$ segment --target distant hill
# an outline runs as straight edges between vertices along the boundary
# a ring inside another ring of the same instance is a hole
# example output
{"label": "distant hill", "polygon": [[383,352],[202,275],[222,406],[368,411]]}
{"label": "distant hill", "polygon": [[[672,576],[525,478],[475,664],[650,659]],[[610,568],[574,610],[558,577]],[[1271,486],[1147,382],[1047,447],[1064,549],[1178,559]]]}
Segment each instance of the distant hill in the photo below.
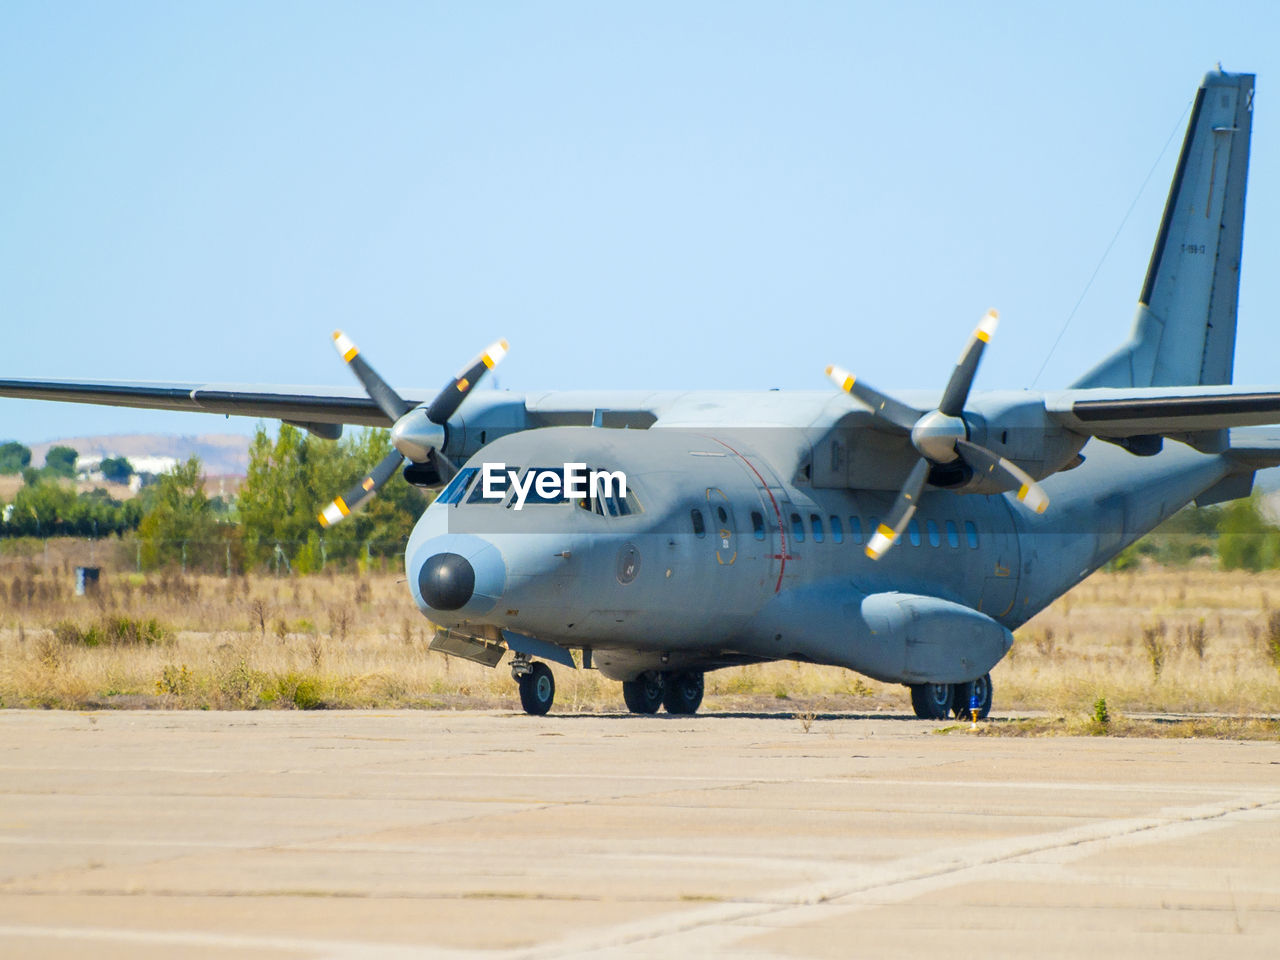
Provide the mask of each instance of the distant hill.
{"label": "distant hill", "polygon": [[208,476],[244,476],[247,472],[250,437],[237,434],[168,435],[162,434],[127,434],[62,438],[31,445],[33,464],[43,464],[48,450],[54,446],[67,446],[76,450],[82,457],[90,456],[138,458],[143,457],[172,457],[183,461],[194,454],[200,458]]}

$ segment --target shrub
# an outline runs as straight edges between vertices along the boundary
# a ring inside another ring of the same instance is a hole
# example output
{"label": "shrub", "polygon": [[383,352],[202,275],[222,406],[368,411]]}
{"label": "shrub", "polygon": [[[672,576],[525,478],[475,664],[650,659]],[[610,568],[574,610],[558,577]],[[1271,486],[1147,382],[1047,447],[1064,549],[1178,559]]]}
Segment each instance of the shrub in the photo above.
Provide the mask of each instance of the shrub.
{"label": "shrub", "polygon": [[1093,706],[1093,718],[1096,723],[1104,727],[1110,723],[1110,715],[1105,697],[1099,697],[1095,702]]}

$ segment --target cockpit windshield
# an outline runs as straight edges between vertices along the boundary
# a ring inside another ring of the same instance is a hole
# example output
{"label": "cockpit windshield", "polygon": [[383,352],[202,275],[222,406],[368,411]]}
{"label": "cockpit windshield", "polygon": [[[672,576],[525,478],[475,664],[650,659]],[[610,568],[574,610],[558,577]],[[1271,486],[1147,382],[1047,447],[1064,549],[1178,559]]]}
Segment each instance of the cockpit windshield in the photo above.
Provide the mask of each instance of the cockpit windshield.
{"label": "cockpit windshield", "polygon": [[520,467],[508,467],[502,471],[495,471],[490,475],[488,496],[486,493],[485,475],[483,473],[472,489],[466,503],[500,504],[504,501],[511,489],[511,476],[519,474]]}
{"label": "cockpit windshield", "polygon": [[469,484],[479,471],[476,467],[467,467],[458,473],[446,486],[437,498],[436,502],[446,504],[456,504],[460,502]]}
{"label": "cockpit windshield", "polygon": [[529,483],[528,476],[522,478],[521,482],[529,484],[525,505],[544,504],[555,504],[567,502],[564,481],[564,467],[534,467],[529,469],[533,476],[533,482]]}

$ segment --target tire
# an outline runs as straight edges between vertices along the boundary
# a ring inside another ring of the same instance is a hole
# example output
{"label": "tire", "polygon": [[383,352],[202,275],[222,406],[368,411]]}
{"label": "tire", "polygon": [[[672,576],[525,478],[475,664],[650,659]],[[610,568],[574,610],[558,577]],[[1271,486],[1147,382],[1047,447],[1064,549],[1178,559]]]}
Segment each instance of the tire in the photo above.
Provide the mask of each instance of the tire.
{"label": "tire", "polygon": [[656,713],[663,704],[665,686],[663,674],[648,672],[630,681],[624,681],[622,685],[624,702],[631,713],[652,715]]}
{"label": "tire", "polygon": [[994,687],[989,673],[974,681],[974,690],[978,693],[979,703],[977,719],[983,720],[987,718],[992,708]]}
{"label": "tire", "polygon": [[993,688],[990,675],[986,675],[968,683],[955,685],[953,712],[957,719],[972,719],[971,703],[974,695],[978,697],[977,719],[987,719],[992,703]]}
{"label": "tire", "polygon": [[668,674],[665,680],[665,688],[663,702],[667,713],[675,715],[691,715],[696,713],[702,701],[704,693],[704,674],[696,671],[683,671]]}
{"label": "tire", "polygon": [[519,690],[522,707],[527,714],[541,716],[549,712],[554,701],[555,687],[554,677],[549,667],[541,661],[535,661],[529,673],[519,678]]}
{"label": "tire", "polygon": [[913,684],[910,689],[913,709],[917,718],[933,720],[944,720],[950,718],[955,690],[952,685],[943,683]]}

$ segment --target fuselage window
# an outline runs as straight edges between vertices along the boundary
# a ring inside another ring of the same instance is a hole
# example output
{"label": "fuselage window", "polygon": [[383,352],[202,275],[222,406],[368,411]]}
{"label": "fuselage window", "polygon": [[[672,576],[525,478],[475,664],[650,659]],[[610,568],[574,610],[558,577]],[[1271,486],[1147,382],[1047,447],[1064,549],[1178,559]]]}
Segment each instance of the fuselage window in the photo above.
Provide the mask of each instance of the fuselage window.
{"label": "fuselage window", "polygon": [[728,526],[729,522],[728,514],[724,506],[720,505],[716,505],[716,515],[720,525],[722,527]]}
{"label": "fuselage window", "polygon": [[[510,490],[510,474],[505,471],[500,474],[494,474],[491,485],[495,496],[484,497],[484,474],[475,482],[469,497],[465,500],[467,504],[481,503],[494,504],[501,504]],[[507,470],[514,471],[518,475],[520,467],[508,467]]]}
{"label": "fuselage window", "polygon": [[450,482],[436,500],[445,504],[457,504],[462,498],[469,483],[479,472],[478,468],[468,467],[459,472]]}
{"label": "fuselage window", "polygon": [[705,537],[706,531],[704,517],[700,509],[695,508],[691,510],[691,517],[694,534],[699,538]]}
{"label": "fuselage window", "polygon": [[765,527],[763,515],[758,511],[751,511],[751,518],[753,535],[756,540],[761,541],[765,540]]}
{"label": "fuselage window", "polygon": [[804,541],[804,528],[801,516],[797,513],[791,513],[791,522],[793,541],[799,543]]}
{"label": "fuselage window", "polygon": [[972,549],[977,549],[979,545],[978,534],[976,527],[972,521],[965,521],[964,525],[968,546]]}
{"label": "fuselage window", "polygon": [[931,519],[926,521],[926,530],[930,546],[935,547],[940,546],[940,532],[937,523]]}
{"label": "fuselage window", "polygon": [[824,532],[821,517],[815,514],[810,514],[810,523],[814,542],[819,543],[824,542]]}
{"label": "fuselage window", "polygon": [[843,539],[843,529],[841,519],[837,516],[830,516],[830,523],[831,535],[834,543],[842,543]]}
{"label": "fuselage window", "polygon": [[909,539],[912,546],[919,546],[921,543],[921,535],[919,525],[917,520],[914,518],[909,522],[908,529]]}
{"label": "fuselage window", "polygon": [[863,540],[863,536],[860,518],[856,516],[850,516],[849,521],[850,531],[852,539],[855,544],[862,544]]}
{"label": "fuselage window", "polygon": [[948,546],[952,548],[958,548],[960,544],[958,532],[955,521],[947,520],[945,524]]}

